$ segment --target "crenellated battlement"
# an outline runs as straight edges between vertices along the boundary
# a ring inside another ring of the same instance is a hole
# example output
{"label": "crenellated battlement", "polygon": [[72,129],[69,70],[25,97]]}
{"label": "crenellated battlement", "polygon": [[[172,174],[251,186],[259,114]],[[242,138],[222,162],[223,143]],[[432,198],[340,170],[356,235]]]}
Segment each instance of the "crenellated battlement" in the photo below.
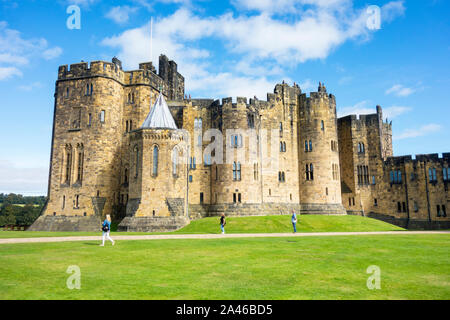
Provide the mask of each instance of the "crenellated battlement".
{"label": "crenellated battlement", "polygon": [[151,62],[141,63],[138,70],[123,71],[121,60],[113,57],[112,62],[101,61],[83,62],[69,65],[63,65],[58,68],[58,81],[76,80],[97,77],[109,78],[118,82],[124,86],[148,85],[158,91],[162,90],[163,94],[170,100],[183,100],[184,96],[184,77],[177,72],[177,66],[175,62],[169,60],[163,54],[160,58],[159,74],[156,73],[156,69]]}
{"label": "crenellated battlement", "polygon": [[421,154],[415,155],[414,159],[412,155],[390,157],[386,159],[385,164],[389,166],[395,166],[402,165],[406,163],[418,164],[422,162],[439,163],[441,164],[445,162],[450,164],[450,153],[443,153],[441,158],[437,152],[433,154]]}

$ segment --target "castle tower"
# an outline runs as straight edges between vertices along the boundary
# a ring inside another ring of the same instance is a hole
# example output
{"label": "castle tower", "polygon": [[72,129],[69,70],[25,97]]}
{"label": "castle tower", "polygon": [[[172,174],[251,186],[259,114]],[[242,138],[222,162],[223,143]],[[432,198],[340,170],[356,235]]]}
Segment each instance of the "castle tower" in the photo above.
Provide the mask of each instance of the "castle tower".
{"label": "castle tower", "polygon": [[68,230],[97,231],[99,223],[106,214],[114,214],[114,191],[118,188],[121,133],[116,129],[122,118],[123,92],[123,72],[117,58],[113,64],[97,61],[90,64],[84,62],[71,65],[69,70],[66,65],[59,68],[58,79],[56,83],[54,119],[48,201],[42,215],[32,226],[30,230],[64,231]]}
{"label": "castle tower", "polygon": [[184,142],[185,138],[182,131],[178,130],[164,98],[161,93],[141,127],[131,133],[129,150],[130,160],[129,199],[126,211],[126,216],[119,225],[119,230],[128,231],[145,231],[149,232],[160,231],[171,231],[179,228],[189,223],[187,215],[187,179],[186,152],[187,148]]}
{"label": "castle tower", "polygon": [[299,118],[299,150],[299,171],[300,189],[299,187],[301,210],[302,213],[320,214],[346,214],[345,210],[342,205],[341,200],[341,189],[339,171],[339,161],[336,106],[335,96],[327,94],[325,86],[320,84],[317,92],[312,92],[309,98],[304,94],[300,95]]}

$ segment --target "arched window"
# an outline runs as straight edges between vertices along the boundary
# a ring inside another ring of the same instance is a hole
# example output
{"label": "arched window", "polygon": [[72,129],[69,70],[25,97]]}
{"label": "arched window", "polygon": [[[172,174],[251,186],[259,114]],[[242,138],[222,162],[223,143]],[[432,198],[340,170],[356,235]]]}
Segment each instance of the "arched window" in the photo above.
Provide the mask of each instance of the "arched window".
{"label": "arched window", "polygon": [[236,181],[237,179],[237,167],[236,162],[233,162],[233,180]]}
{"label": "arched window", "polygon": [[90,87],[90,95],[94,94],[93,93],[93,84],[91,84]]}
{"label": "arched window", "polygon": [[309,141],[305,140],[305,152],[308,152],[308,142]]}
{"label": "arched window", "polygon": [[157,176],[158,172],[158,153],[159,151],[157,146],[154,146],[153,151],[153,170],[152,172],[153,176]]}
{"label": "arched window", "polygon": [[66,156],[65,177],[65,182],[66,184],[70,184],[71,169],[72,163],[72,149],[71,145],[66,145],[66,149],[65,152]]}
{"label": "arched window", "polygon": [[312,149],[312,142],[313,141],[309,140],[309,150],[311,153]]}
{"label": "arched window", "polygon": [[66,98],[70,97],[69,96],[70,90],[68,86],[66,89]]}
{"label": "arched window", "polygon": [[83,170],[84,156],[83,145],[79,146],[78,158],[77,175],[77,182],[81,183],[83,179]]}
{"label": "arched window", "polygon": [[323,132],[325,128],[324,124],[324,122],[322,119],[321,122],[321,129]]}
{"label": "arched window", "polygon": [[128,103],[131,103],[131,93],[129,93],[128,96]]}
{"label": "arched window", "polygon": [[314,168],[313,164],[310,164],[310,180],[314,180]]}
{"label": "arched window", "polygon": [[86,91],[85,95],[88,96],[89,94],[89,84],[87,84],[86,87]]}
{"label": "arched window", "polygon": [[128,170],[126,167],[124,170],[124,183],[128,183]]}
{"label": "arched window", "polygon": [[361,153],[361,143],[358,143],[358,153]]}

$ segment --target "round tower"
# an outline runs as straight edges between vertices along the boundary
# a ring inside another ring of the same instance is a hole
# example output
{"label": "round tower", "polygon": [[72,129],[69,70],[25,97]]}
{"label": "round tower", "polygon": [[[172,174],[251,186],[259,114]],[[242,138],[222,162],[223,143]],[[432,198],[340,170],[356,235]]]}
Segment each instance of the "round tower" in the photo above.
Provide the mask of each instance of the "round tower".
{"label": "round tower", "polygon": [[318,92],[311,92],[309,98],[304,94],[300,95],[299,112],[299,161],[300,201],[302,213],[315,214],[346,214],[345,210],[342,205],[341,200],[341,189],[339,173],[339,162],[337,124],[336,105],[335,97],[331,94],[327,94],[324,84],[319,84]]}
{"label": "round tower", "polygon": [[128,231],[141,231],[152,232],[171,231],[179,228],[189,223],[187,215],[187,169],[185,136],[182,130],[178,130],[162,95],[160,95],[143,124],[139,129],[133,131],[130,136],[129,155],[130,159],[129,196],[126,211],[126,216],[119,225],[119,230]]}

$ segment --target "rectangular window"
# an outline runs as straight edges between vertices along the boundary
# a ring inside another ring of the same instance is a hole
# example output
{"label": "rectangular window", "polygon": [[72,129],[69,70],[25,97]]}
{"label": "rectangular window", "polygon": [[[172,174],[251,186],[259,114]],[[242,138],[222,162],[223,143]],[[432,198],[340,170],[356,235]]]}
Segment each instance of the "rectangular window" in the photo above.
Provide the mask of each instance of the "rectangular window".
{"label": "rectangular window", "polygon": [[105,110],[102,110],[100,114],[100,122],[103,123],[105,122]]}
{"label": "rectangular window", "polygon": [[445,205],[442,205],[442,213],[443,217],[446,217],[447,216],[446,212],[446,208]]}
{"label": "rectangular window", "polygon": [[374,200],[374,206],[378,206],[378,203],[376,197]]}
{"label": "rectangular window", "polygon": [[238,196],[238,202],[241,203],[241,193],[239,193]]}
{"label": "rectangular window", "polygon": [[437,217],[440,217],[441,216],[440,205],[437,205]]}
{"label": "rectangular window", "polygon": [[233,193],[233,203],[236,203],[236,193]]}
{"label": "rectangular window", "polygon": [[200,194],[200,204],[203,204],[204,200],[204,194],[202,191]]}
{"label": "rectangular window", "polygon": [[189,175],[189,182],[192,183],[193,179],[192,175]]}
{"label": "rectangular window", "polygon": [[92,115],[93,114],[89,113],[88,120],[88,126],[91,126],[92,124]]}

